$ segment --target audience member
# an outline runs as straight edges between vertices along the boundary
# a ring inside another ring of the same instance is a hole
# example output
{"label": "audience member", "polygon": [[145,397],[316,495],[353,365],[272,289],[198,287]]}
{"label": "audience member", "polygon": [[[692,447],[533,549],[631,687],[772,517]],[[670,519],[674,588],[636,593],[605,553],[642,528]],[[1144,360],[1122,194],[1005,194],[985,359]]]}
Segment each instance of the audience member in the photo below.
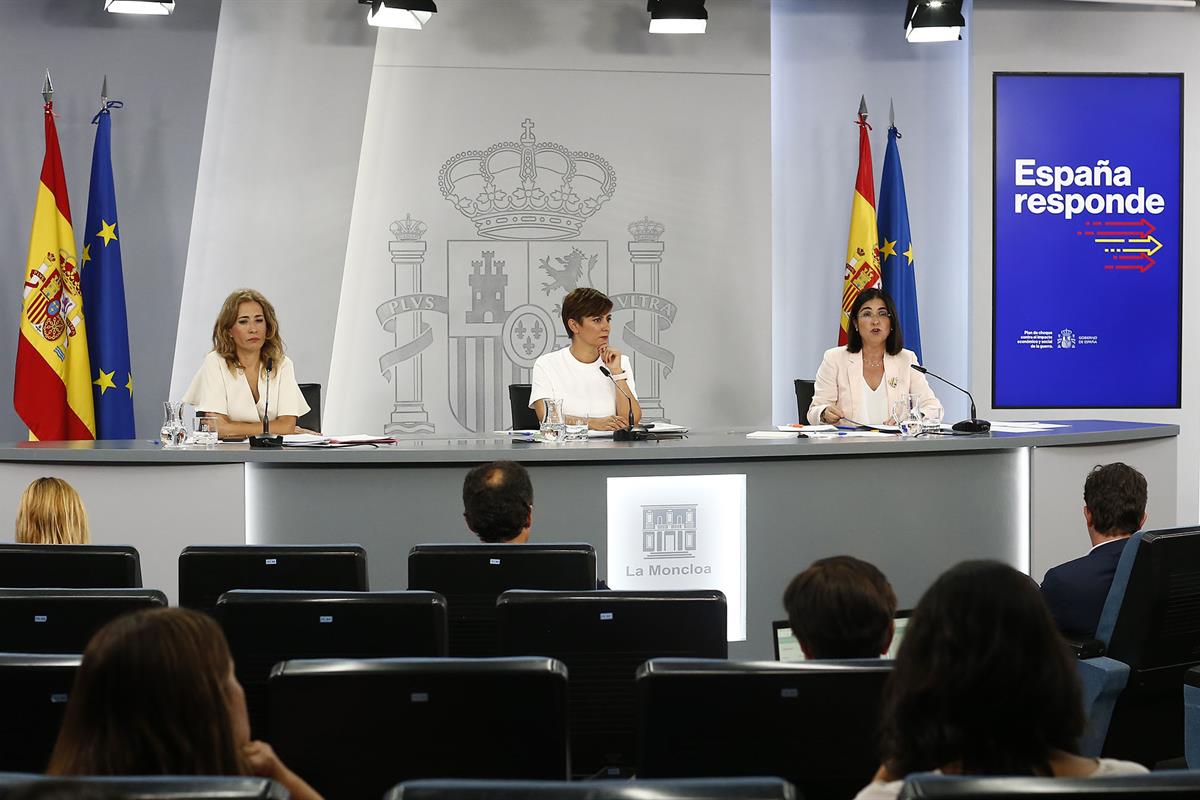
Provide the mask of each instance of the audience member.
{"label": "audience member", "polygon": [[850,556],[836,556],[819,560],[793,578],[785,592],[783,601],[791,629],[807,659],[873,658],[888,652],[894,632],[894,617],[897,605],[896,595],[886,577],[872,564]]}
{"label": "audience member", "polygon": [[497,544],[503,543],[522,544],[528,541],[533,519],[533,487],[528,473],[521,464],[505,459],[477,466],[468,472],[463,485],[464,518],[468,527],[482,542]]}
{"label": "audience member", "polygon": [[1068,636],[1090,639],[1094,636],[1117,566],[1129,537],[1143,526],[1146,519],[1147,481],[1139,471],[1123,463],[1118,462],[1093,468],[1085,480],[1083,515],[1092,547],[1086,555],[1053,568],[1046,573],[1041,588],[1042,594],[1059,629]]}
{"label": "audience member", "polygon": [[17,543],[34,544],[88,544],[90,540],[87,514],[79,494],[67,481],[56,477],[41,477],[30,483],[20,498],[15,527],[15,539]]}
{"label": "audience member", "polygon": [[126,614],[108,623],[93,636],[84,653],[47,771],[50,775],[254,775],[274,779],[286,787],[294,800],[320,800],[319,795],[280,761],[268,743],[250,740],[245,695],[235,676],[233,662],[222,630],[211,617],[196,611],[172,608]]}
{"label": "audience member", "polygon": [[1019,571],[997,562],[975,561],[961,563],[940,576],[920,600],[910,621],[886,689],[881,725],[882,764],[874,780],[857,795],[859,800],[896,799],[907,775],[935,770],[947,774],[1008,776],[1099,777],[1146,772],[1143,766],[1125,761],[1085,758],[1075,754],[1085,723],[1075,666],[1033,581]]}

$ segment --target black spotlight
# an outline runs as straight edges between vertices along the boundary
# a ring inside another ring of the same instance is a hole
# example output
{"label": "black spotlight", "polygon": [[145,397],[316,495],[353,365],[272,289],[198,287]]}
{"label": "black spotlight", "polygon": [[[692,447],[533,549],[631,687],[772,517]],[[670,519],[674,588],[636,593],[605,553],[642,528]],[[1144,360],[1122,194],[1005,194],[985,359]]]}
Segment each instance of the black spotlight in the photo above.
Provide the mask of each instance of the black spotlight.
{"label": "black spotlight", "polygon": [[649,0],[647,10],[651,16],[649,28],[650,33],[673,34],[703,34],[706,30],[708,16],[704,6],[706,0]]}
{"label": "black spotlight", "polygon": [[962,12],[963,0],[909,0],[905,20],[905,34],[907,42],[914,43],[939,42],[961,40],[961,30],[967,26]]}

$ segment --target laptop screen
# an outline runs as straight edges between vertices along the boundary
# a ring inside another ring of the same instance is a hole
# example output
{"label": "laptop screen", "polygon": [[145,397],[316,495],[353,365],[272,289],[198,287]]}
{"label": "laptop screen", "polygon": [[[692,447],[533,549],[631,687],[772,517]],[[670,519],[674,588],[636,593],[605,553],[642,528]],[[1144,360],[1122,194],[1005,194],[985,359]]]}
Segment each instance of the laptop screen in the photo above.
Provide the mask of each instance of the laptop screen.
{"label": "laptop screen", "polygon": [[[773,643],[775,660],[789,662],[805,660],[803,652],[789,625],[788,620],[773,621]],[[887,653],[884,657],[888,659],[894,659],[898,651],[912,613],[912,609],[903,609],[896,612],[894,619],[895,632]]]}

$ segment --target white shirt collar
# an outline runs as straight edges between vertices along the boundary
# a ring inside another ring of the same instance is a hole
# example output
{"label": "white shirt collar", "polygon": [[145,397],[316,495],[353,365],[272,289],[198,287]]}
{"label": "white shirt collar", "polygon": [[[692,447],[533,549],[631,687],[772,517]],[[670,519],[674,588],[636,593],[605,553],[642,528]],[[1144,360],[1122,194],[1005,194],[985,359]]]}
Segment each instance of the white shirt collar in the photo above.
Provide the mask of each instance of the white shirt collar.
{"label": "white shirt collar", "polygon": [[1093,546],[1089,549],[1089,554],[1098,548],[1106,545],[1127,540],[1133,534],[1122,536],[1122,537],[1101,542]]}

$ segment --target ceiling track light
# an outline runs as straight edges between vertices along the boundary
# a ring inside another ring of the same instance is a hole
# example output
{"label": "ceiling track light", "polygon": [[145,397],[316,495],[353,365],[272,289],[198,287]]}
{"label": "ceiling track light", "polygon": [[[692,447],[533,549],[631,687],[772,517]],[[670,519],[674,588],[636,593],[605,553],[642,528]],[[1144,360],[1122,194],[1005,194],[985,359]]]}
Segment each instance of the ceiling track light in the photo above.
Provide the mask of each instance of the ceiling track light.
{"label": "ceiling track light", "polygon": [[147,15],[168,15],[173,13],[176,3],[172,0],[105,0],[104,9],[110,13]]}
{"label": "ceiling track light", "polygon": [[967,26],[962,12],[963,0],[908,0],[905,21],[905,32],[906,40],[911,43],[921,43],[955,41],[960,40],[962,29]]}
{"label": "ceiling track light", "polygon": [[417,30],[421,30],[437,11],[436,3],[432,0],[358,0],[359,4],[371,6],[366,20],[370,26]]}
{"label": "ceiling track light", "polygon": [[648,32],[658,34],[702,34],[706,32],[708,14],[704,7],[705,0],[648,0],[647,10],[651,16]]}

